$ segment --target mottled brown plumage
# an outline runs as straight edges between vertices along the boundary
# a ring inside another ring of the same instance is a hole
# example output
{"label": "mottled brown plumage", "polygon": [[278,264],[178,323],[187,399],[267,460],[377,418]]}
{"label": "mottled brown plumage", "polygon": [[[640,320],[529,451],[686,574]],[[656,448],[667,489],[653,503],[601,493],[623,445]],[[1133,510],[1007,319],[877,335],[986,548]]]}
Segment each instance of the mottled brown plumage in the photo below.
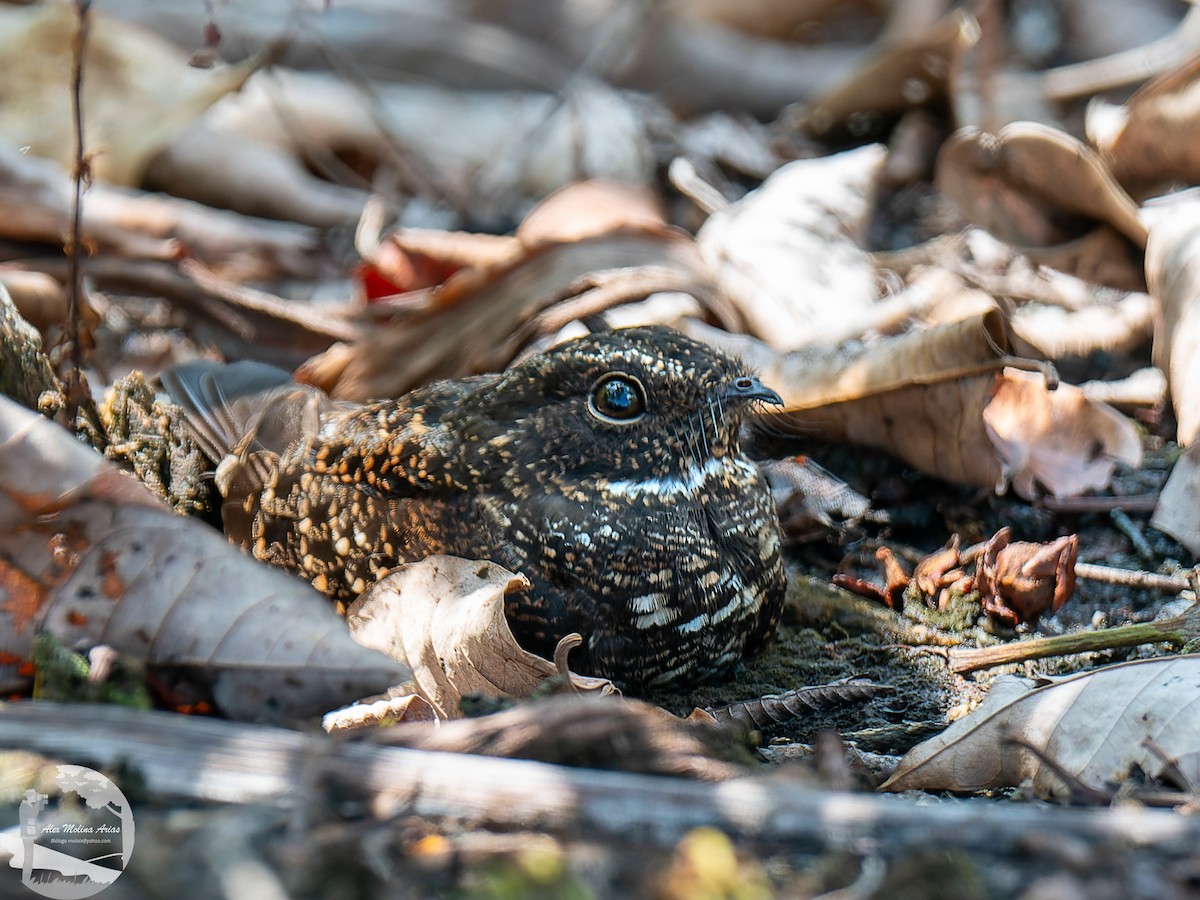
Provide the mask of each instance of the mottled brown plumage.
{"label": "mottled brown plumage", "polygon": [[339,403],[267,366],[191,364],[164,375],[164,384],[186,411],[200,445],[216,461],[226,534],[261,559],[299,572],[332,597],[349,601],[395,565],[437,552],[491,560],[528,576],[532,589],[511,597],[506,612],[521,642],[546,654],[565,633],[580,632],[586,640],[572,667],[636,687],[719,677],[768,640],[777,625],[784,589],[779,527],[771,495],[757,468],[742,455],[737,441],[741,419],[752,403],[779,399],[732,360],[667,328],[633,328],[589,335],[529,358],[501,374],[438,383],[395,400],[362,406]]}

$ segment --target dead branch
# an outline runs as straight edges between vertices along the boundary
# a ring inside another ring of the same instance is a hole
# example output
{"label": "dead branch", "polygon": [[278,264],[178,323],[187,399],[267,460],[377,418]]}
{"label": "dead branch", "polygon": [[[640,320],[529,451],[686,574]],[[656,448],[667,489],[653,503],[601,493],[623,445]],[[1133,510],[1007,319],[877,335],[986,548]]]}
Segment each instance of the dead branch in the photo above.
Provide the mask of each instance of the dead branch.
{"label": "dead branch", "polygon": [[645,841],[649,846],[672,846],[691,828],[711,825],[738,837],[794,850],[868,845],[881,847],[888,854],[945,846],[992,854],[1019,853],[1032,832],[1155,850],[1159,859],[1191,859],[1200,841],[1200,819],[1164,811],[1132,808],[1076,809],[948,802],[918,805],[901,798],[814,789],[778,779],[746,778],[712,785],[673,778],[560,767],[543,763],[371,746],[275,728],[107,706],[28,702],[0,705],[0,746],[25,749],[94,766],[126,765],[138,771],[148,791],[187,799],[236,803],[266,802],[290,809],[312,801],[303,771],[369,796],[376,816],[466,817],[482,828],[538,828],[562,834],[591,834],[601,838]]}

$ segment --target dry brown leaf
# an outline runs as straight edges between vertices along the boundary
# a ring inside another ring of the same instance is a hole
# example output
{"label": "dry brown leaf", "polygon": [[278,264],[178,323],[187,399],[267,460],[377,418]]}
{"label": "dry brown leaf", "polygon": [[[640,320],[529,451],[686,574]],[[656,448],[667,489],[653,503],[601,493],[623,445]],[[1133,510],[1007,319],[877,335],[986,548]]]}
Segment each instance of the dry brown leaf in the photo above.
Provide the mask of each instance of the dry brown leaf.
{"label": "dry brown leaf", "polygon": [[403,228],[387,234],[370,248],[359,248],[364,261],[356,268],[355,277],[363,301],[390,299],[403,307],[420,309],[432,305],[432,288],[442,284],[462,269],[482,269],[507,263],[517,258],[522,252],[521,242],[514,237],[416,228]]}
{"label": "dry brown leaf", "polygon": [[688,333],[742,359],[779,392],[789,414],[824,408],[822,417],[831,404],[849,402],[917,385],[936,384],[950,378],[984,371],[1009,350],[1005,319],[996,301],[979,291],[963,291],[951,314],[925,331],[913,331],[868,345],[853,343],[833,348],[818,346],[782,354],[750,336],[730,334],[698,323],[687,323]]}
{"label": "dry brown leaf", "polygon": [[739,308],[750,332],[776,349],[789,350],[814,342],[840,339],[857,332],[857,321],[868,319],[878,292],[874,267],[860,245],[874,201],[875,183],[886,153],[876,144],[828,157],[791,162],[776,171],[760,187],[726,209],[713,214],[698,232],[697,241],[724,291]]}
{"label": "dry brown leaf", "polygon": [[1003,472],[983,427],[982,416],[993,381],[991,368],[1007,348],[1003,317],[993,300],[975,292],[973,302],[959,308],[961,319],[871,344],[779,354],[747,337],[718,334],[714,329],[690,327],[689,332],[745,359],[785,400],[784,412],[764,416],[769,426],[825,440],[886,450],[921,470],[950,481],[984,487],[995,487]]}
{"label": "dry brown leaf", "polygon": [[769,427],[846,444],[870,446],[890,452],[916,468],[952,482],[1004,490],[1010,481],[1021,496],[1033,499],[1041,487],[1058,497],[1105,485],[1116,460],[1135,466],[1141,459],[1141,444],[1131,423],[1113,409],[1087,399],[1079,389],[1065,385],[1052,393],[1039,377],[1008,368],[1000,375],[990,374],[1008,346],[1003,317],[994,301],[978,292],[968,292],[955,313],[963,318],[864,346],[802,350],[782,355],[747,336],[727,335],[695,323],[688,326],[689,333],[747,361],[784,399],[784,410],[763,417]]}
{"label": "dry brown leaf", "polygon": [[1200,56],[1194,55],[1177,67],[1153,79],[1132,95],[1123,106],[1115,106],[1097,98],[1088,105],[1086,126],[1088,137],[1104,156],[1114,177],[1132,193],[1144,196],[1157,187],[1179,181],[1195,184],[1200,181],[1200,127]]}
{"label": "dry brown leaf", "polygon": [[[658,197],[648,188],[596,179],[570,183],[539,202],[522,221],[515,236],[409,228],[400,229],[359,248],[365,262],[356,273],[368,300],[439,286],[462,270],[473,270],[475,279],[485,278],[487,269],[498,269],[518,262],[526,249],[549,243],[568,243],[628,228],[662,229],[668,226]],[[439,293],[425,291],[417,296],[394,298],[398,303],[414,309],[455,300],[453,290]]]}
{"label": "dry brown leaf", "polygon": [[[1016,122],[1005,127],[994,135],[971,128],[960,129],[944,144],[937,160],[936,187],[954,202],[968,219],[1005,241],[1026,247],[1044,247],[1068,244],[1095,230],[1098,224],[1110,226],[1138,247],[1145,247],[1147,232],[1139,217],[1137,206],[1110,174],[1101,158],[1088,147],[1058,129],[1032,122]],[[1057,266],[1086,278],[1085,272]]]}
{"label": "dry brown leaf", "polygon": [[373,736],[378,743],[436,751],[539,760],[561,766],[577,766],[697,778],[704,780],[723,780],[745,774],[745,769],[730,760],[730,732],[710,719],[708,723],[683,720],[650,703],[611,696],[588,694],[545,697],[496,714],[444,723],[434,730],[425,725],[406,725],[388,728]]}
{"label": "dry brown leaf", "polygon": [[1151,520],[1153,527],[1170,535],[1178,541],[1200,561],[1200,442],[1194,442],[1177,460],[1166,483],[1161,492]]}
{"label": "dry brown leaf", "polygon": [[[734,29],[742,33],[784,40],[800,36],[802,32],[808,33],[826,19],[832,18],[847,5],[839,0],[751,0],[739,3],[730,3],[725,0],[674,0],[669,5],[671,15],[689,18],[695,18]],[[862,10],[856,10],[854,14],[862,15]]]}
{"label": "dry brown leaf", "polygon": [[[184,52],[141,27],[116,20],[92,10],[84,64],[82,105],[86,112],[86,137],[93,175],[124,186],[140,183],[146,165],[172,134],[199,115],[223,95],[238,88],[265,60],[261,55],[211,72],[190,67]],[[54,160],[68,170],[73,164],[71,93],[72,48],[78,26],[74,5],[47,3],[27,6],[0,5],[0,139],[6,144],[28,148],[30,154]]]}
{"label": "dry brown leaf", "polygon": [[[357,600],[347,613],[352,636],[361,644],[381,651],[412,669],[416,692],[432,705],[441,719],[460,717],[460,700],[464,694],[527,696],[547,678],[559,673],[554,664],[519,647],[504,615],[504,595],[528,587],[527,580],[492,563],[447,556],[433,556],[394,571]],[[608,680],[571,674],[571,682],[577,690],[607,692],[615,690]]]}
{"label": "dry brown leaf", "polygon": [[1200,436],[1200,203],[1184,202],[1156,211],[1151,221],[1151,235],[1146,252],[1146,277],[1151,293],[1159,307],[1154,336],[1153,361],[1166,375],[1177,422],[1177,441],[1188,446]]}
{"label": "dry brown leaf", "polygon": [[430,381],[503,369],[534,337],[553,333],[571,320],[658,292],[680,291],[692,295],[727,328],[736,329],[742,322],[715,285],[694,241],[677,230],[657,228],[627,228],[568,243],[547,243],[528,248],[512,262],[480,270],[464,269],[434,290],[427,300],[428,314],[409,314],[374,329],[358,342],[337,345],[306,363],[297,373],[297,379],[317,386],[338,399],[363,401],[398,395]]}
{"label": "dry brown leaf", "polygon": [[662,202],[656,192],[649,187],[601,179],[588,179],[567,184],[540,201],[525,217],[516,231],[516,236],[526,247],[551,242],[570,242],[626,228],[654,229],[668,225]]}
{"label": "dry brown leaf", "polygon": [[1034,625],[1045,611],[1057,611],[1073,593],[1076,578],[1075,571],[1079,543],[1077,535],[1065,536],[1047,543],[1011,542],[1011,530],[1004,526],[989,540],[980,559],[975,585],[980,594],[984,611],[992,618],[1010,626],[1023,622]]}
{"label": "dry brown leaf", "polygon": [[967,792],[1019,785],[1029,779],[1040,796],[1064,800],[1070,797],[1070,789],[1036,754],[1011,742],[1013,737],[1035,747],[1083,784],[1098,790],[1114,788],[1131,779],[1135,766],[1154,779],[1165,772],[1164,758],[1172,760],[1192,786],[1200,784],[1200,654],[1125,662],[1041,685],[1031,680],[1006,677],[995,680],[982,706],[943,733],[908,752],[882,789],[893,791],[918,790]]}
{"label": "dry brown leaf", "polygon": [[22,317],[44,334],[51,327],[63,324],[66,320],[68,308],[65,290],[58,281],[43,273],[16,268],[8,265],[0,265],[0,284],[8,293]]}
{"label": "dry brown leaf", "polygon": [[789,539],[799,541],[823,538],[834,528],[855,526],[864,519],[880,522],[888,521],[886,513],[872,510],[869,500],[854,490],[846,483],[804,456],[796,456],[780,460],[765,460],[758,463],[771,489],[782,526]]}
{"label": "dry brown leaf", "polygon": [[1037,498],[1040,486],[1055,497],[1065,497],[1106,486],[1117,461],[1133,468],[1140,464],[1142,453],[1141,442],[1133,423],[1109,406],[1089,400],[1079,388],[1061,383],[1055,391],[1048,390],[1041,375],[1007,368],[996,378],[992,395],[983,412],[983,422],[1003,467],[1002,482],[1010,481],[1015,491],[1025,499]]}
{"label": "dry brown leaf", "polygon": [[808,104],[803,125],[817,138],[845,135],[859,136],[877,131],[906,110],[945,103],[948,81],[964,52],[971,48],[979,38],[979,28],[973,17],[963,10],[956,10],[937,23],[915,34],[905,34],[898,40],[885,39],[849,77]]}
{"label": "dry brown leaf", "polygon": [[151,666],[168,667],[208,686],[221,711],[232,718],[280,720],[316,715],[408,677],[403,667],[354,643],[326,599],[302,581],[245,557],[208,526],[172,513],[142,485],[104,460],[59,427],[0,396],[0,667],[5,669],[30,658],[33,638],[40,631],[48,631],[73,650],[104,643]]}

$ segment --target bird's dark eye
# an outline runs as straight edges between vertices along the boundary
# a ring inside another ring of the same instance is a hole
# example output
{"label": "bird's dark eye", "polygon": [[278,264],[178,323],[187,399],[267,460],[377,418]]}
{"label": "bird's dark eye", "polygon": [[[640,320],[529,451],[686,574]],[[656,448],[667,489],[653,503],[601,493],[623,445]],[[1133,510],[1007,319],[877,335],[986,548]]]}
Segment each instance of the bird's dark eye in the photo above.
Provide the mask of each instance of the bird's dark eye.
{"label": "bird's dark eye", "polygon": [[606,375],[599,379],[591,389],[588,404],[589,411],[598,418],[609,423],[628,424],[640,418],[645,413],[645,391],[640,381],[627,374],[615,373]]}

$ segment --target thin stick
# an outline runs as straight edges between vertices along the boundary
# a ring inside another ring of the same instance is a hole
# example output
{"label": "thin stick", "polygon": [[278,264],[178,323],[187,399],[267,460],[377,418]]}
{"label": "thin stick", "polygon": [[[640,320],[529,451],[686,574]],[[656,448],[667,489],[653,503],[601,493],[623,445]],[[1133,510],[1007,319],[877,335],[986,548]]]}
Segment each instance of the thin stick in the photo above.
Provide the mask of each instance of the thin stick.
{"label": "thin stick", "polygon": [[1036,502],[1036,506],[1055,512],[1109,512],[1115,509],[1137,512],[1148,512],[1156,508],[1160,495],[1156,492],[1147,494],[1119,496],[1083,496],[1058,499],[1051,497],[1045,497]]}
{"label": "thin stick", "polygon": [[1096,564],[1076,563],[1074,572],[1078,578],[1105,583],[1173,593],[1188,590],[1192,583],[1187,577],[1179,575],[1167,575],[1135,570],[1129,570]]}
{"label": "thin stick", "polygon": [[80,321],[84,305],[82,269],[80,259],[82,243],[82,196],[85,180],[90,182],[90,165],[85,156],[84,145],[82,105],[82,88],[84,57],[89,28],[90,0],[76,0],[78,23],[72,46],[72,108],[74,147],[73,170],[73,199],[70,243],[68,249],[68,318],[66,335],[70,351],[70,361],[66,381],[66,407],[67,421],[73,426],[77,419],[82,396],[82,374],[83,356],[80,332]]}
{"label": "thin stick", "polygon": [[948,666],[952,672],[963,674],[989,667],[1050,657],[1136,646],[1149,643],[1168,643],[1176,647],[1200,638],[1200,603],[1194,603],[1179,616],[1156,622],[1135,624],[1087,632],[1034,639],[985,648],[951,648],[948,652]]}

